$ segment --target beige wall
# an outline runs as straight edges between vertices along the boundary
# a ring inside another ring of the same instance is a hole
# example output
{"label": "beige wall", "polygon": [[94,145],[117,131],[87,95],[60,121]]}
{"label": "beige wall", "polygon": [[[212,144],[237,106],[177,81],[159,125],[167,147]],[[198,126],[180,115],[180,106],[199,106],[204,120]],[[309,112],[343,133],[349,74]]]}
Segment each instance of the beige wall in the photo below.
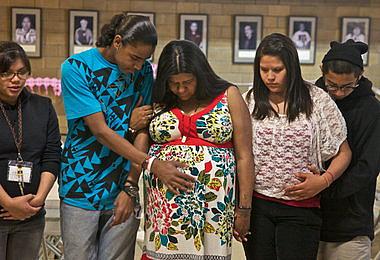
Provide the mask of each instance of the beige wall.
{"label": "beige wall", "polygon": [[[252,81],[252,65],[232,64],[233,15],[239,14],[248,15],[263,15],[263,36],[273,32],[287,33],[288,16],[318,16],[317,31],[317,49],[315,65],[303,65],[302,69],[305,79],[316,79],[319,75],[319,64],[328,47],[331,40],[340,40],[340,16],[362,16],[371,17],[369,66],[365,68],[365,74],[374,82],[376,86],[380,86],[380,0],[255,0],[211,0],[207,1],[187,0],[180,1],[168,0],[135,1],[131,0],[0,0],[0,40],[10,40],[11,6],[18,7],[37,7],[42,8],[42,25],[43,29],[42,50],[42,58],[32,58],[33,74],[37,76],[60,77],[59,69],[61,62],[68,56],[68,9],[76,9],[99,10],[100,28],[104,23],[108,22],[113,15],[121,11],[154,12],[156,24],[159,36],[159,43],[154,57],[157,62],[161,50],[167,42],[178,37],[179,13],[197,13],[208,14],[209,25],[208,58],[216,72],[226,79],[234,82],[247,83]],[[54,102],[57,108],[63,130],[65,131],[64,115],[61,98],[54,98]]]}

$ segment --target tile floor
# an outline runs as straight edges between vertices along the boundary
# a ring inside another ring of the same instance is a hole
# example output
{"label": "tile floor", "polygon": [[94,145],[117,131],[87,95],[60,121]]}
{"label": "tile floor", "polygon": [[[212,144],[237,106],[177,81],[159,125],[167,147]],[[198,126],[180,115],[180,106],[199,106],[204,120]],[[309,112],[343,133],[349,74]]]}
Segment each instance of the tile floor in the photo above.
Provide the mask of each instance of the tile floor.
{"label": "tile floor", "polygon": [[[48,217],[50,213],[50,220],[47,218],[47,222],[46,231],[55,234],[59,234],[59,209],[58,211],[59,205],[59,198],[57,192],[57,185],[55,185],[52,191],[49,195],[47,200],[46,207],[54,210],[48,211]],[[232,260],[240,260],[245,259],[243,249],[241,244],[235,241],[234,240],[233,247]],[[372,260],[380,260],[380,228],[378,224],[379,233],[373,243],[372,252],[373,258],[377,254],[379,254],[377,258]],[[380,192],[378,195],[377,201],[375,204],[375,211],[379,216],[380,210]],[[141,254],[141,249],[137,243],[136,248],[135,260],[140,260]],[[380,184],[377,185],[380,187]],[[379,179],[380,181],[380,176]],[[375,216],[376,218],[376,213]]]}

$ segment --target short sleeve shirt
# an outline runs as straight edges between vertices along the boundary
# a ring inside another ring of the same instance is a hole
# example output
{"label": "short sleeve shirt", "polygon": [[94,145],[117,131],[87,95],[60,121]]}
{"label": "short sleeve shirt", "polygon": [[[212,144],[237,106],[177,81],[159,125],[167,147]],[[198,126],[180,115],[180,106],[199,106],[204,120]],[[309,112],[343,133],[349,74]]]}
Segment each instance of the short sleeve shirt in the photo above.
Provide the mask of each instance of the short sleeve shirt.
{"label": "short sleeve shirt", "polygon": [[62,65],[62,85],[64,105],[68,123],[68,133],[63,151],[59,193],[62,200],[68,204],[85,209],[94,210],[108,210],[113,208],[113,203],[125,181],[130,168],[130,162],[99,143],[84,122],[83,117],[99,112],[103,113],[107,125],[123,138],[127,138],[130,115],[140,96],[144,97],[142,104],[150,104],[153,79],[152,67],[147,60],[141,70],[134,73],[126,74],[119,70],[118,66],[105,60],[97,48],[86,51],[69,57]]}
{"label": "short sleeve shirt", "polygon": [[[289,123],[286,115],[273,116],[267,117],[262,120],[252,119],[253,133],[253,149],[256,178],[255,183],[255,191],[260,194],[277,199],[290,200],[285,194],[284,188],[300,183],[300,180],[294,175],[299,172],[310,172],[307,168],[308,164],[313,164],[318,166],[322,170],[323,162],[336,155],[342,142],[346,139],[347,133],[345,122],[343,117],[334,102],[327,93],[313,85],[310,88],[310,93],[313,103],[313,110],[311,115],[308,119],[305,114],[301,114],[293,121]],[[247,103],[251,114],[254,108],[254,100],[253,95]]]}

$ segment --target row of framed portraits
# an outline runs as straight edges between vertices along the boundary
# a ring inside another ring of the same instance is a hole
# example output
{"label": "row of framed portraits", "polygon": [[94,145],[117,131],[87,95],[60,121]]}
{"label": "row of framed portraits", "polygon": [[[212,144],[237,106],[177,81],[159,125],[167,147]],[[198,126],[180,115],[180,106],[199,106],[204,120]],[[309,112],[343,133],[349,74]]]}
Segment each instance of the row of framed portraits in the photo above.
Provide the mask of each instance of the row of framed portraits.
{"label": "row of framed portraits", "polygon": [[[25,50],[29,57],[41,57],[42,30],[41,17],[41,8],[20,8],[12,7],[12,19],[11,26],[12,40],[20,44]],[[71,55],[94,47],[98,34],[98,11],[76,10],[69,10],[69,54]],[[54,26],[54,24],[49,24],[50,26]]]}
{"label": "row of framed portraits", "polygon": [[[263,33],[263,16],[259,16],[235,15],[233,27],[233,63],[253,63],[257,47],[261,41]],[[12,40],[18,42],[25,50],[30,57],[41,57],[41,9],[37,8],[12,8],[12,22],[11,24]],[[94,47],[98,34],[98,11],[86,10],[69,10],[69,54],[71,55],[88,49]],[[297,49],[301,64],[315,64],[316,45],[317,17],[309,16],[290,16],[288,20],[288,35],[293,41]],[[193,42],[207,55],[208,43],[208,14],[179,14],[180,22],[179,38],[189,40]],[[370,26],[370,17],[341,17],[341,42],[351,39],[364,42],[368,44],[369,40]],[[155,13],[148,13],[130,12],[127,14],[138,14],[148,16],[154,24],[155,22]],[[363,56],[364,64],[368,65],[368,53]]]}

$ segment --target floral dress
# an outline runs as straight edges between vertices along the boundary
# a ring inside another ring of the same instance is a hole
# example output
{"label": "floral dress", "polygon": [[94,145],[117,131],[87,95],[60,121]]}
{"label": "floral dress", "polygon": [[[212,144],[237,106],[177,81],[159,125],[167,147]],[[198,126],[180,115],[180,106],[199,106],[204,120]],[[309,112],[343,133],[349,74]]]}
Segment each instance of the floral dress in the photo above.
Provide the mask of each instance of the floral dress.
{"label": "floral dress", "polygon": [[231,259],[231,249],[233,226],[235,198],[235,180],[236,164],[232,141],[233,128],[228,106],[226,93],[222,93],[210,104],[199,112],[190,116],[186,115],[179,109],[175,108],[156,117],[152,121],[149,128],[150,135],[155,143],[150,148],[149,155],[162,160],[177,160],[184,163],[189,167],[183,169],[183,172],[196,178],[194,189],[190,192],[182,192],[178,195],[174,195],[155,175],[147,171],[144,172],[144,181],[146,201],[145,206],[145,243],[144,252],[150,259]]}

